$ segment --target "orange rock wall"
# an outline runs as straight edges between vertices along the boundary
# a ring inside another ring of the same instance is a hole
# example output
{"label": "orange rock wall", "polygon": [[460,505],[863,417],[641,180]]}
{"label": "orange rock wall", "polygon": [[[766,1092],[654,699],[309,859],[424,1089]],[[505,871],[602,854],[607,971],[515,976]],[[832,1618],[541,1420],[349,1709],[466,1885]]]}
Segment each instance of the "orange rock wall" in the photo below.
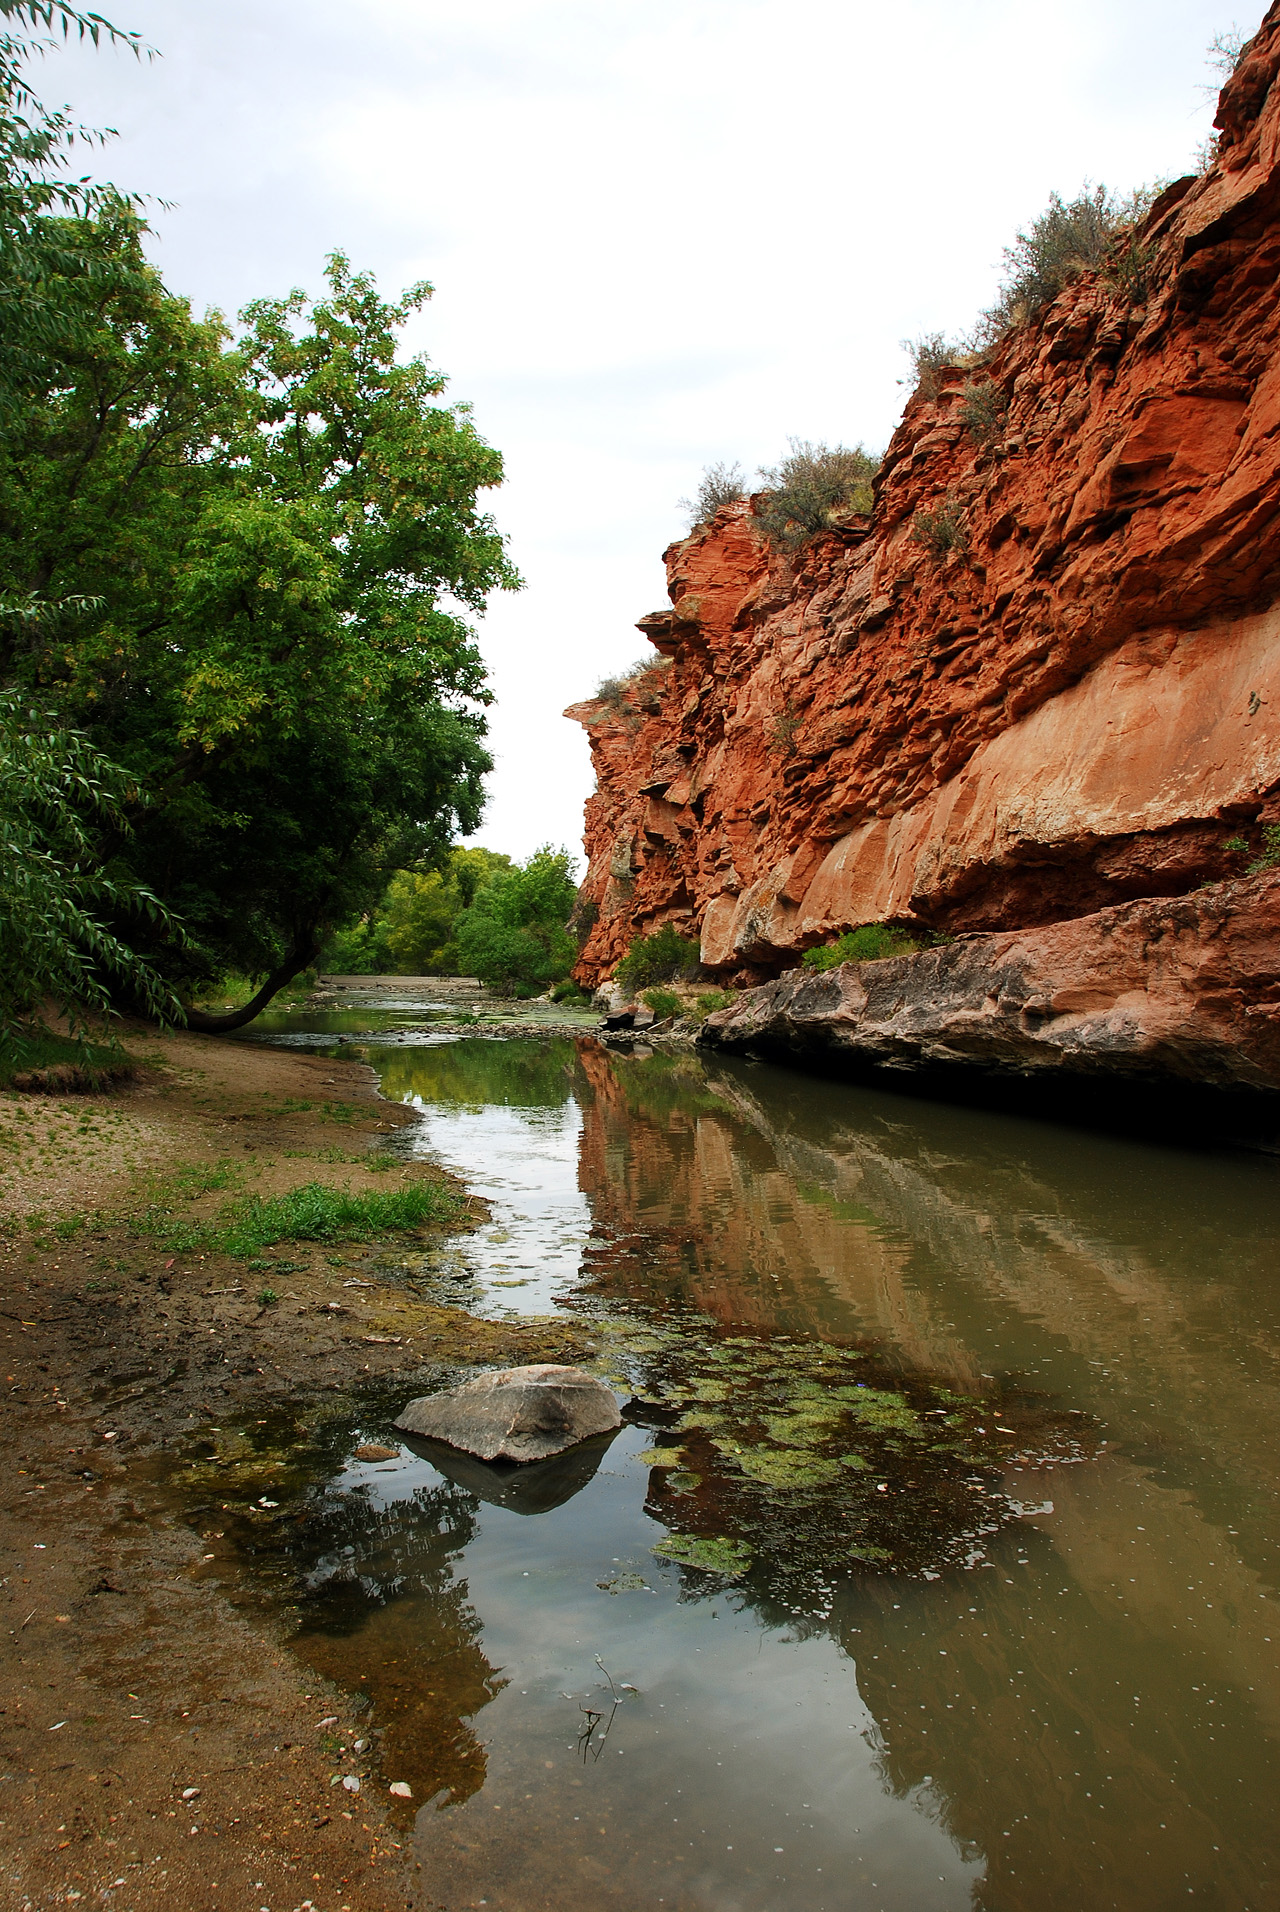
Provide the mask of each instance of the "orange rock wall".
{"label": "orange rock wall", "polygon": [[[569,711],[589,732],[599,787],[586,806],[587,898],[598,912],[577,974],[588,985],[604,978],[635,937],[668,920],[699,939],[708,968],[750,982],[791,966],[804,949],[858,923],[885,919],[958,931],[1019,928],[1081,915],[1134,897],[1175,895],[1241,871],[1246,859],[1225,844],[1280,817],[1280,92],[1280,5],[1272,7],[1220,103],[1221,153],[1210,172],[1167,189],[1137,235],[1154,260],[1141,306],[1090,273],[1004,340],[981,373],[944,372],[936,399],[912,398],[884,458],[871,519],[851,518],[792,557],[762,541],[747,504],[731,505],[666,552],[671,606],[640,623],[669,664],[621,705],[587,700]],[[960,422],[967,379],[990,375],[1007,407],[999,435],[984,446]],[[969,549],[937,558],[913,535],[917,515],[946,501],[963,513]]]}

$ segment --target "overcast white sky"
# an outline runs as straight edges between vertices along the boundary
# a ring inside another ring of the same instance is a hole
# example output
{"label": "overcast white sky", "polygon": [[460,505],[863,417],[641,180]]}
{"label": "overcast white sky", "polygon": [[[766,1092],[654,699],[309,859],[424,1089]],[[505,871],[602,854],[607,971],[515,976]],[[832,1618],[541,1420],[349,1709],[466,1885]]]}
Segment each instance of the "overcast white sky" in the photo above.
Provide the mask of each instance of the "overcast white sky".
{"label": "overcast white sky", "polygon": [[967,328],[994,291],[1002,249],[1056,189],[1070,194],[1087,178],[1121,189],[1186,172],[1212,117],[1205,49],[1217,32],[1257,28],[1259,0],[1243,11],[1222,0],[608,0],[101,0],[116,24],[139,29],[163,57],[144,65],[121,53],[69,51],[46,63],[41,92],[121,134],[102,169],[119,184],[174,203],[154,216],[153,254],[173,289],[232,313],[254,296],[319,285],[325,252],[341,247],[390,294],[424,276],[437,292],[410,337],[474,404],[479,430],[504,453],[509,481],[491,500],[528,588],[495,601],[479,633],[497,693],[490,805],[478,841],[522,857],[544,839],[578,848],[591,776],[584,735],[559,712],[647,649],[633,622],[666,600],[660,552],[685,526],[676,505],[714,459],[775,463],[789,435],[883,447],[903,405],[901,338]]}

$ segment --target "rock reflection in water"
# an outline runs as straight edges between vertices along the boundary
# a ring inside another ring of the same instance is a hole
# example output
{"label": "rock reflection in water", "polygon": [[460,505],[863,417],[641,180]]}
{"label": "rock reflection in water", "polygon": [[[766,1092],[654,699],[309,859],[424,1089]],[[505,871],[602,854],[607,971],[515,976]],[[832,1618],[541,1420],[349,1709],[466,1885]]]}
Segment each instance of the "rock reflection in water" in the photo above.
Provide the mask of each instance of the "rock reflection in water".
{"label": "rock reflection in water", "polygon": [[[620,1299],[637,1283],[636,1218],[664,1244],[638,1280],[655,1305],[673,1301],[731,1320],[775,1320],[798,1332],[873,1335],[904,1371],[945,1375],[966,1389],[991,1376],[1029,1383],[1103,1416],[1111,1447],[1102,1464],[1010,1478],[1011,1491],[1055,1511],[992,1549],[996,1567],[928,1587],[869,1577],[835,1592],[830,1615],[798,1613],[792,1591],[743,1585],[765,1622],[827,1629],[857,1661],[859,1686],[880,1724],[886,1780],[903,1793],[931,1779],[953,1832],[988,1855],[981,1906],[1071,1908],[1098,1898],[1132,1912],[1203,1894],[1238,1907],[1262,1904],[1280,1867],[1280,1834],[1261,1804],[1280,1781],[1276,1490],[1280,1360],[1275,1253],[1277,1175],[1268,1162],[1206,1157],[852,1090],[769,1069],[712,1066],[680,1119],[668,1083],[647,1096],[645,1069],[587,1055],[583,1171],[597,1220],[593,1288]],[[706,1580],[686,1575],[686,1598],[706,1598]]]}
{"label": "rock reflection in water", "polygon": [[439,1473],[480,1500],[525,1516],[543,1514],[565,1503],[589,1484],[616,1435],[615,1431],[580,1442],[570,1450],[544,1460],[524,1463],[489,1462],[437,1441],[399,1432],[404,1445],[434,1466]]}

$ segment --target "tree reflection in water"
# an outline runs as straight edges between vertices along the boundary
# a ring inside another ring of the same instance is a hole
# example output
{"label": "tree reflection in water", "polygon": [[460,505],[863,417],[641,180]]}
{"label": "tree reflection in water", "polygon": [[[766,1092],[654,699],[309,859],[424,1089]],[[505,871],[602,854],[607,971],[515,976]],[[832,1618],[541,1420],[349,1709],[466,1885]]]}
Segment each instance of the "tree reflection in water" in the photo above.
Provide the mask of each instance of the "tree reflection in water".
{"label": "tree reflection in water", "polygon": [[294,1649],[315,1671],[347,1691],[367,1695],[382,1735],[381,1762],[386,1771],[411,1784],[415,1802],[438,1798],[441,1804],[464,1800],[484,1786],[487,1756],[470,1723],[508,1682],[488,1661],[481,1647],[482,1622],[470,1602],[468,1584],[457,1565],[476,1532],[477,1499],[465,1489],[444,1478],[384,1505],[367,1485],[325,1494],[292,1526],[285,1549],[296,1564],[300,1614]]}

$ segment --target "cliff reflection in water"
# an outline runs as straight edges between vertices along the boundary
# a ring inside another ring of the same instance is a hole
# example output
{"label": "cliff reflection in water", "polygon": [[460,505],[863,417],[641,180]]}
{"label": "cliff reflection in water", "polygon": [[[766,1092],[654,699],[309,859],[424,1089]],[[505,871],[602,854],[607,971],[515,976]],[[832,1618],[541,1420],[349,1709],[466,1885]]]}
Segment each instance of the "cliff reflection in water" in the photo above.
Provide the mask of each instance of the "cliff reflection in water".
{"label": "cliff reflection in water", "polygon": [[801,1616],[765,1596],[761,1619],[828,1630],[857,1663],[859,1689],[881,1725],[885,1779],[900,1795],[930,1779],[950,1833],[988,1855],[981,1904],[1073,1906],[1105,1890],[1108,1904],[1150,1908],[1202,1892],[1234,1906],[1249,1906],[1280,1863],[1280,1833],[1259,1802],[1275,1795],[1280,1696],[1275,1645],[1278,1325],[1275,1166],[1259,1160],[1203,1157],[833,1086],[770,1069],[611,1057],[583,1049],[581,1172],[595,1218],[589,1294],[680,1304],[761,1330],[881,1340],[889,1360],[972,1387],[1008,1379],[1099,1415],[1110,1443],[1103,1461],[1011,1478],[1031,1504],[1051,1495],[1054,1511],[992,1547],[997,1566],[932,1585],[863,1577],[840,1588],[830,1615]]}

